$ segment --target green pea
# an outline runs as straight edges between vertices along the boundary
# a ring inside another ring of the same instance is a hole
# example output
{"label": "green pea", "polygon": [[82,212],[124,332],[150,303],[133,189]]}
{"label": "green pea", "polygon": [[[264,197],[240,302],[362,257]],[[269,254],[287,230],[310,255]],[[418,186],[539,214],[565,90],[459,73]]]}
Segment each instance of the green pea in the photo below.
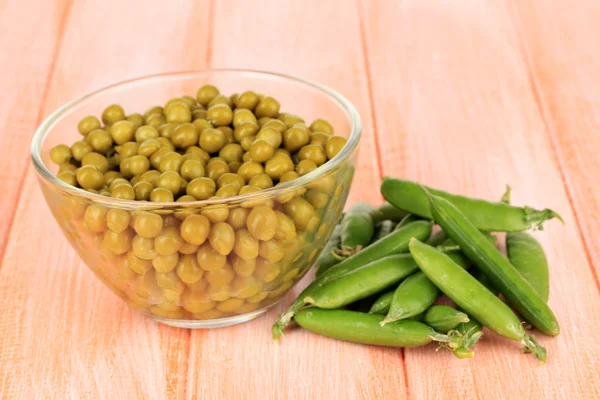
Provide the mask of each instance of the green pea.
{"label": "green pea", "polygon": [[[563,219],[554,211],[549,209],[537,210],[529,207],[519,208],[502,203],[485,201],[452,194],[436,189],[427,187],[426,189],[434,195],[448,200],[470,220],[474,226],[483,231],[496,232],[503,232],[522,231],[540,227],[544,221],[554,218]],[[400,209],[429,219],[433,218],[427,197],[416,182],[384,177],[381,187],[381,192],[385,199]]]}
{"label": "green pea", "polygon": [[534,338],[526,333],[519,319],[508,306],[486,288],[471,275],[445,254],[421,242],[417,239],[412,239],[409,246],[411,254],[419,267],[436,286],[471,316],[497,334],[522,343],[532,352],[534,356],[544,362],[546,358],[546,350],[540,345],[536,343]]}

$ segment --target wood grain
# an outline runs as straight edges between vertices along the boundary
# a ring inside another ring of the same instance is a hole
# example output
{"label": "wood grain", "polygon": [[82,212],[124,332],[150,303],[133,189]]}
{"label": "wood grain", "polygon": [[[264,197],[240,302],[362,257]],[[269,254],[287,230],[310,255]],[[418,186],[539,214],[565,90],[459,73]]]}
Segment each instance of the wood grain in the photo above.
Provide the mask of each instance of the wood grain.
{"label": "wood grain", "polygon": [[[28,153],[30,138],[41,121],[40,109],[43,105],[54,69],[53,61],[61,38],[65,20],[68,13],[69,5],[67,0],[49,2],[44,12],[29,13],[37,2],[28,0],[21,2],[11,1],[0,7],[0,61],[1,68],[0,83],[3,94],[0,99],[0,146],[6,153],[11,155],[10,159],[2,162],[0,174],[0,184],[3,189],[3,194],[0,206],[0,260],[3,253],[8,232],[13,222],[18,198],[24,179],[23,172],[29,160]],[[14,21],[28,21],[27,24],[15,24]]]}
{"label": "wood grain", "polygon": [[[254,1],[243,0],[88,2],[49,1],[42,7],[30,1],[0,0],[0,111],[0,146],[8,150],[0,177],[4,191],[0,209],[0,275],[0,398],[165,399],[317,399],[528,398],[541,399],[600,398],[600,347],[593,335],[600,327],[600,301],[598,281],[600,241],[596,236],[600,198],[595,176],[598,172],[600,55],[597,49],[599,6],[589,0],[576,7],[564,0],[455,2],[402,0]],[[265,69],[297,75],[321,82],[338,90],[357,106],[365,125],[359,162],[349,203],[362,200],[379,203],[378,185],[382,174],[402,176],[461,193],[495,199],[501,195],[507,182],[513,185],[515,203],[557,209],[566,219],[565,227],[552,220],[537,235],[547,251],[551,266],[551,305],[562,324],[559,338],[538,337],[550,352],[547,366],[539,367],[532,357],[519,354],[519,345],[486,333],[473,360],[457,360],[432,346],[404,351],[343,343],[292,328],[278,345],[271,342],[270,327],[275,317],[292,298],[291,294],[265,316],[232,328],[191,331],[164,327],[133,313],[89,272],[71,249],[48,212],[28,164],[27,149],[32,134],[40,119],[68,100],[115,81],[165,71],[203,68],[209,66]]]}
{"label": "wood grain", "polygon": [[586,247],[589,262],[595,269],[595,281],[600,290],[600,240],[594,231],[600,222],[600,193],[597,189],[596,178],[600,172],[600,163],[597,152],[600,147],[600,93],[597,89],[600,84],[600,58],[596,47],[590,38],[599,37],[600,28],[596,22],[600,16],[600,7],[596,2],[588,7],[565,7],[560,14],[544,1],[532,2],[512,2],[516,27],[520,35],[522,48],[529,72],[533,90],[546,126],[547,133],[557,159],[567,193],[572,204],[580,229],[580,236]]}
{"label": "wood grain", "polygon": [[[361,182],[361,189],[352,191],[349,203],[360,200],[379,202],[379,179],[366,77],[358,27],[358,10],[352,3],[340,1],[321,2],[317,0],[287,3],[285,8],[277,7],[279,0],[257,2],[223,1],[216,2],[211,67],[242,67],[279,71],[315,80],[338,90],[356,105],[363,119],[364,130],[355,182]],[[362,373],[375,369],[372,359],[363,347],[322,338],[299,330],[291,331],[278,345],[272,342],[270,328],[276,316],[292,299],[291,295],[263,317],[243,325],[225,330],[193,331],[191,337],[188,394],[193,398],[209,398],[216,393],[230,399],[287,398],[321,398],[324,394],[321,388],[328,387],[327,397],[332,399],[359,398],[380,387],[389,392],[404,393],[404,379],[401,367],[377,376]],[[381,357],[392,354],[401,363],[400,353],[393,350],[381,351]],[[338,34],[345,30],[345,39],[340,42]],[[342,368],[333,367],[329,360],[335,360]],[[236,43],[234,52],[228,43]],[[306,286],[306,278],[299,286]],[[246,22],[253,21],[251,28]]]}
{"label": "wood grain", "polygon": [[[56,226],[37,187],[33,174],[29,171],[15,218],[15,224],[0,271],[0,333],[0,398],[48,398],[53,397],[124,399],[141,398],[175,398],[185,392],[189,331],[160,326],[131,312],[128,307],[101,284],[78,259]],[[204,67],[207,53],[206,42],[197,39],[207,36],[208,16],[205,11],[209,3],[182,3],[177,7],[151,7],[133,2],[106,1],[102,2],[75,2],[70,12],[43,114],[47,114],[70,99],[113,82],[147,74],[183,69],[200,69]],[[154,32],[161,19],[180,22],[162,26],[160,35]],[[23,148],[27,148],[31,136],[31,132],[20,135]],[[36,239],[41,228],[45,239],[38,243]]]}
{"label": "wood grain", "polygon": [[[599,395],[598,387],[588,383],[598,379],[598,362],[595,356],[600,350],[594,338],[581,335],[581,329],[597,329],[600,323],[600,302],[591,271],[577,233],[577,223],[561,181],[561,176],[528,80],[527,72],[507,8],[496,4],[472,3],[467,7],[444,1],[426,2],[366,2],[363,11],[367,25],[367,45],[373,77],[396,77],[396,79],[374,79],[374,93],[379,141],[388,144],[390,150],[382,153],[384,174],[403,176],[456,192],[498,200],[506,182],[513,185],[514,202],[552,208],[561,211],[566,221],[564,228],[557,222],[547,222],[545,231],[537,235],[547,250],[551,268],[551,305],[561,323],[562,333],[558,338],[541,337],[540,341],[548,347],[549,361],[545,368],[538,368],[532,358],[518,354],[519,346],[490,334],[484,337],[475,359],[469,362],[454,360],[447,354],[432,355],[429,349],[406,350],[409,393],[416,398],[436,398],[441,393],[450,398],[484,398],[491,394],[500,398],[588,398]],[[511,385],[505,384],[509,370]],[[393,28],[395,35],[387,35]],[[398,51],[385,51],[391,47]]]}

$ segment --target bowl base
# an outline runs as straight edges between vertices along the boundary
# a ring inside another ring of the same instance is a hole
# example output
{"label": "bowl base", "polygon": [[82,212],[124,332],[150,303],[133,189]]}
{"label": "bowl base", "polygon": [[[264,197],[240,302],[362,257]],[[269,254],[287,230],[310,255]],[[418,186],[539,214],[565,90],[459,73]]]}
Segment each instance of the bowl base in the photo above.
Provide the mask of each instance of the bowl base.
{"label": "bowl base", "polygon": [[208,320],[198,320],[176,319],[166,318],[153,315],[150,316],[151,319],[159,323],[174,327],[193,329],[204,329],[228,327],[250,321],[265,313],[268,309],[277,304],[277,302],[262,309],[240,315],[230,317]]}

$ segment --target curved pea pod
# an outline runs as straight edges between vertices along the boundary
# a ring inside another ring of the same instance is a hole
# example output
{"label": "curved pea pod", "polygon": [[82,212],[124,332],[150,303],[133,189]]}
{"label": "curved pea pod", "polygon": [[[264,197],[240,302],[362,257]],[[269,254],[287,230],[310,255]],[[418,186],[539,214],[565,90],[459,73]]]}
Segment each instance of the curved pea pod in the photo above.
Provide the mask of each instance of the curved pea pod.
{"label": "curved pea pod", "polygon": [[541,299],[547,302],[549,297],[549,274],[547,258],[541,245],[534,237],[527,233],[523,232],[507,233],[506,240],[506,248],[510,262],[531,285],[539,295]]}
{"label": "curved pea pod", "polygon": [[[384,293],[377,298],[371,307],[368,313],[380,314],[385,315],[389,312],[393,297],[395,293],[397,289]],[[469,267],[469,261],[459,252],[455,251],[451,251],[448,255],[455,262],[465,268]],[[401,307],[401,302],[397,306]],[[410,299],[410,300],[414,302],[414,299]],[[412,315],[415,317],[419,315]]]}
{"label": "curved pea pod", "polygon": [[430,326],[435,330],[441,333],[447,333],[451,330],[456,328],[460,324],[469,322],[470,320],[467,314],[456,309],[456,308],[445,305],[433,305],[425,312],[422,321],[426,324]]}
{"label": "curved pea pod", "polygon": [[531,285],[511,264],[508,260],[451,202],[438,196],[434,196],[426,192],[430,197],[431,210],[435,220],[448,234],[452,240],[460,246],[461,250],[491,281],[494,287],[498,289],[509,303],[529,322],[543,333],[550,335],[559,335],[560,329],[557,321],[552,311]]}
{"label": "curved pea pod", "polygon": [[388,313],[392,300],[395,290],[390,291],[386,292],[379,296],[375,301],[371,307],[369,311],[370,314],[379,314],[384,315]]}
{"label": "curved pea pod", "polygon": [[375,228],[375,224],[372,216],[374,212],[374,207],[367,203],[358,203],[351,208],[344,216],[341,223],[341,244],[340,255],[349,256],[359,251],[370,243]]}
{"label": "curved pea pod", "polygon": [[384,202],[379,206],[377,207],[372,215],[374,222],[380,222],[386,220],[390,220],[395,223],[400,221],[408,214],[404,211],[399,209],[388,202]]}
{"label": "curved pea pod", "polygon": [[430,236],[432,224],[430,221],[415,221],[394,232],[369,246],[365,249],[345,259],[338,264],[332,267],[320,276],[301,292],[294,302],[288,307],[284,313],[279,316],[272,329],[273,338],[276,340],[280,337],[283,331],[289,324],[296,313],[306,305],[304,298],[310,296],[312,292],[318,289],[326,283],[383,257],[394,254],[404,253],[408,251],[408,244],[411,238],[417,238],[421,240],[425,240]]}
{"label": "curved pea pod", "polygon": [[389,234],[393,231],[394,227],[395,226],[393,221],[389,220],[384,220],[377,224],[375,231],[371,240],[371,244],[381,239]]}
{"label": "curved pea pod", "polygon": [[437,287],[471,316],[497,334],[522,343],[539,359],[544,363],[546,358],[546,350],[536,342],[533,336],[527,334],[519,319],[510,308],[466,271],[445,254],[413,238],[410,243],[410,252],[421,269]]}
{"label": "curved pea pod", "polygon": [[[562,219],[559,214],[550,209],[538,210],[528,207],[517,207],[499,202],[491,202],[452,194],[436,189],[427,187],[428,191],[435,196],[446,199],[462,212],[473,224],[477,228],[484,231],[505,232],[523,231],[534,228],[541,228],[544,221],[554,218]],[[413,214],[430,219],[434,217],[430,208],[427,196],[421,189],[418,183],[411,181],[384,177],[381,187],[381,193],[387,201],[399,208]]]}
{"label": "curved pea pod", "polygon": [[420,314],[426,310],[436,301],[440,294],[438,288],[427,277],[423,272],[419,271],[403,281],[394,292],[388,313],[385,318],[381,323],[383,325],[399,320],[404,319]]}
{"label": "curved pea pod", "polygon": [[323,274],[330,268],[341,261],[336,257],[334,257],[333,251],[340,246],[341,242],[341,228],[338,224],[334,229],[334,230],[330,239],[326,244],[323,249],[321,253],[315,262],[315,274],[317,277]]}
{"label": "curved pea pod", "polygon": [[323,285],[304,298],[304,302],[320,308],[329,309],[339,308],[377,293],[400,281],[418,269],[417,265],[409,254],[398,254],[385,257],[379,260],[374,261],[358,269],[344,275]]}
{"label": "curved pea pod", "polygon": [[294,318],[301,327],[311,332],[335,339],[364,344],[397,347],[414,347],[426,345],[434,341],[440,343],[444,347],[454,349],[461,346],[461,339],[457,336],[453,337],[436,332],[430,327],[418,321],[400,321],[381,327],[380,323],[384,316],[373,314],[369,314],[345,310],[327,310],[316,308],[308,308],[297,313]]}

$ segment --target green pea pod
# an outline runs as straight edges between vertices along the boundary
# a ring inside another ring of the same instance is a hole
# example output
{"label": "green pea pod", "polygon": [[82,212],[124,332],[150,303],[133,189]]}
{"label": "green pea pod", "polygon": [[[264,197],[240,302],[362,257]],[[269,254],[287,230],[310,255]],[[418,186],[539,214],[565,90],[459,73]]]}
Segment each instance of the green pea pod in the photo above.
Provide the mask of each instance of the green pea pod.
{"label": "green pea pod", "polygon": [[379,260],[374,261],[358,269],[344,275],[323,285],[304,298],[304,302],[320,308],[329,309],[340,308],[359,300],[379,292],[398,282],[418,270],[418,267],[410,255],[411,254],[398,254],[385,257]]}
{"label": "green pea pod", "polygon": [[294,318],[301,327],[309,331],[328,337],[351,342],[374,345],[397,347],[414,347],[426,345],[434,341],[440,343],[442,347],[453,349],[461,346],[461,338],[457,336],[453,337],[436,332],[430,327],[418,321],[400,321],[381,327],[380,323],[384,316],[373,314],[368,314],[345,310],[327,310],[316,308],[308,308],[297,313]]}
{"label": "green pea pod", "polygon": [[532,236],[524,232],[518,232],[514,233],[507,233],[506,238],[506,248],[510,262],[531,285],[536,291],[544,302],[547,302],[549,297],[549,276],[548,263],[543,249],[539,242]]}
{"label": "green pea pod", "polygon": [[[385,293],[380,296],[373,304],[369,312],[370,313],[386,315],[389,312],[396,289]],[[453,251],[448,253],[449,257],[451,257],[453,261],[467,269],[470,262],[459,252]]]}
{"label": "green pea pod", "polygon": [[333,251],[340,246],[341,242],[341,229],[340,225],[337,225],[334,230],[330,239],[326,244],[321,253],[315,262],[315,274],[317,277],[321,275],[333,266],[339,263],[339,259],[333,255]]}
{"label": "green pea pod", "polygon": [[439,297],[440,292],[436,286],[429,280],[425,274],[421,272],[417,272],[403,281],[394,292],[388,313],[384,320],[381,322],[382,326],[395,321],[408,318],[421,313],[428,309]]}
{"label": "green pea pod", "polygon": [[379,296],[370,308],[369,313],[374,314],[380,314],[384,315],[388,313],[390,306],[395,290],[390,291],[386,292]]}
{"label": "green pea pod", "polygon": [[469,318],[467,314],[456,309],[456,308],[445,305],[431,305],[424,314],[422,322],[430,326],[435,330],[441,333],[447,333],[451,330],[455,329],[459,324],[469,322]]}
{"label": "green pea pod", "polygon": [[384,202],[379,206],[375,209],[375,211],[372,215],[373,220],[377,223],[386,220],[390,220],[395,223],[400,221],[408,214],[404,211],[399,209],[388,202]]}
{"label": "green pea pod", "polygon": [[365,249],[345,259],[325,272],[314,281],[306,288],[301,293],[285,312],[279,316],[272,329],[272,335],[275,340],[279,338],[284,330],[289,324],[296,313],[306,305],[304,299],[326,283],[361,267],[371,262],[392,254],[406,253],[408,250],[408,244],[411,238],[417,238],[421,240],[426,240],[431,234],[432,223],[429,221],[415,221],[394,232],[369,246]]}
{"label": "green pea pod", "polygon": [[414,222],[421,220],[422,219],[418,216],[412,214],[408,214],[396,225],[395,230],[399,230],[406,225],[411,223]]}
{"label": "green pea pod", "polygon": [[491,292],[496,295],[498,295],[499,291],[495,288],[493,284],[487,276],[478,269],[477,270],[473,272],[473,276],[481,283]]}
{"label": "green pea pod", "polygon": [[394,227],[394,222],[390,220],[383,220],[376,226],[374,235],[373,236],[371,240],[371,244],[377,241],[386,236],[393,231]]}
{"label": "green pea pod", "polygon": [[358,203],[351,208],[345,215],[341,223],[341,245],[340,254],[346,256],[352,255],[368,245],[370,242],[374,232],[374,222],[372,216],[375,210],[369,203]]}
{"label": "green pea pod", "polygon": [[542,332],[549,335],[559,335],[560,329],[557,321],[552,311],[527,280],[512,266],[508,260],[451,202],[440,197],[432,195],[424,189],[430,197],[431,210],[435,220],[461,248],[462,252],[477,265],[480,270],[489,278],[494,286],[503,294],[505,298],[525,319]]}
{"label": "green pea pod", "polygon": [[[536,343],[534,337],[527,334],[519,319],[510,308],[465,270],[454,262],[445,254],[413,238],[409,246],[411,254],[421,269],[437,287],[471,316],[497,334],[522,343],[539,359],[544,363],[546,358],[546,350],[540,345]],[[451,236],[451,231],[447,230]]]}
{"label": "green pea pod", "polygon": [[[550,209],[538,210],[528,207],[520,208],[497,202],[493,202],[456,195],[432,188],[427,188],[433,195],[446,199],[462,212],[473,224],[478,229],[491,232],[503,232],[522,231],[534,228],[541,228],[544,221],[554,218],[562,219],[557,213]],[[387,201],[401,209],[428,219],[434,218],[427,197],[416,182],[384,177],[381,187],[381,193]]]}

